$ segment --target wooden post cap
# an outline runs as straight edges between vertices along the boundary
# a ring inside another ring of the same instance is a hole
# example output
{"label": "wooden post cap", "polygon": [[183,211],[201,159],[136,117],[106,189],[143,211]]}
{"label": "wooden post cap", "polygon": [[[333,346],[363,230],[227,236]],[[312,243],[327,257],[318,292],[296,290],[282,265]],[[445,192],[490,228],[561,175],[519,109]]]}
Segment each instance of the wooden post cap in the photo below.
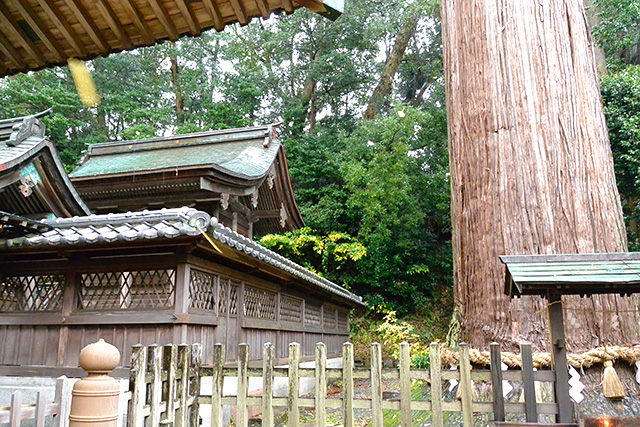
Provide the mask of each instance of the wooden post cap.
{"label": "wooden post cap", "polygon": [[99,341],[88,345],[82,349],[79,355],[79,364],[88,374],[107,374],[117,367],[120,361],[120,352],[116,347],[100,339]]}

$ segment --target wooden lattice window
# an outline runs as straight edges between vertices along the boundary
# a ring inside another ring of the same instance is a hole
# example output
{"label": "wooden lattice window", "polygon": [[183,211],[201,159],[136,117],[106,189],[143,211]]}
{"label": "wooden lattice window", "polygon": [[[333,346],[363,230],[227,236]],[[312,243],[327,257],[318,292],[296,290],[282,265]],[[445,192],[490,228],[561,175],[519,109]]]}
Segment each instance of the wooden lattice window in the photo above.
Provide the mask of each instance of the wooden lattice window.
{"label": "wooden lattice window", "polygon": [[219,316],[225,316],[227,313],[232,316],[237,316],[238,284],[227,278],[220,278],[219,281],[220,285],[218,307]]}
{"label": "wooden lattice window", "polygon": [[276,306],[277,294],[274,292],[270,292],[261,290],[247,286],[245,286],[244,303],[244,315],[248,317],[270,320],[276,320]]}
{"label": "wooden lattice window", "polygon": [[81,275],[80,286],[78,294],[78,308],[85,310],[110,310],[133,309],[160,309],[173,307],[175,288],[175,270],[147,270],[144,271],[110,272],[104,273],[89,273]]}
{"label": "wooden lattice window", "polygon": [[35,276],[9,276],[1,278],[0,287],[0,312],[25,311],[31,312],[50,311],[57,311],[61,310],[63,293],[66,286],[66,277],[63,275],[39,275]]}
{"label": "wooden lattice window", "polygon": [[216,284],[218,280],[218,276],[195,270],[191,270],[190,275],[190,283],[189,287],[190,301],[190,307],[205,310],[215,310],[216,306]]}
{"label": "wooden lattice window", "polygon": [[335,329],[336,327],[336,315],[337,309],[333,307],[327,306],[325,304],[323,312],[323,324],[325,329]]}
{"label": "wooden lattice window", "polygon": [[280,310],[280,319],[283,321],[298,322],[302,322],[302,312],[303,300],[301,299],[284,295],[281,295]]}
{"label": "wooden lattice window", "polygon": [[304,322],[305,325],[309,325],[320,326],[321,324],[321,305],[313,303],[307,301],[305,305],[305,309]]}

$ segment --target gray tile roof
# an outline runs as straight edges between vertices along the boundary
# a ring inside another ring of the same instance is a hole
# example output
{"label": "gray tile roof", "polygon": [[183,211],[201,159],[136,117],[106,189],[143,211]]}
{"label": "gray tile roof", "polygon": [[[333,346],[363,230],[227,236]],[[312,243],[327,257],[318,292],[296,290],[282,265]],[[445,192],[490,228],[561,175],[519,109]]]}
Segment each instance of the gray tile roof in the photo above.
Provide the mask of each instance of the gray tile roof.
{"label": "gray tile roof", "polygon": [[181,236],[197,236],[204,232],[221,243],[286,272],[328,292],[358,304],[362,304],[362,298],[274,252],[218,223],[216,218],[212,218],[207,213],[190,208],[184,208],[87,216],[41,221],[54,229],[41,234],[9,239],[0,239],[0,248],[10,248],[44,246],[56,246],[166,238],[175,238]]}

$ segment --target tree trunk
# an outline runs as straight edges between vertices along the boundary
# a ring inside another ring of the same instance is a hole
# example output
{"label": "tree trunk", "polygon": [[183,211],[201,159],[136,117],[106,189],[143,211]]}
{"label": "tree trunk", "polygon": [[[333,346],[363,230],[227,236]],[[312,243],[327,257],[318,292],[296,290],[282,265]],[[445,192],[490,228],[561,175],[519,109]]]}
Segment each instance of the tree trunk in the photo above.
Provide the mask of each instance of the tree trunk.
{"label": "tree trunk", "polygon": [[[459,321],[465,341],[484,348],[493,340],[514,346],[519,340],[529,340],[539,348],[548,348],[546,301],[538,297],[528,297],[512,300],[504,294],[504,268],[497,255],[610,252],[625,251],[627,246],[622,212],[614,174],[612,156],[601,103],[597,75],[581,0],[549,0],[541,3],[517,0],[442,0],[444,55],[450,151],[455,294]],[[619,312],[635,309],[632,299],[607,295],[585,299],[565,297],[565,322],[569,349],[574,351],[609,342],[621,343],[634,341],[638,336],[636,314]]]}
{"label": "tree trunk", "polygon": [[403,58],[408,43],[415,34],[419,17],[419,13],[412,13],[399,31],[396,37],[393,48],[387,59],[385,66],[377,85],[372,94],[366,109],[364,116],[364,120],[372,120],[375,118],[387,97],[391,92],[393,80]]}
{"label": "tree trunk", "polygon": [[177,55],[175,51],[175,44],[171,50],[169,56],[171,67],[171,81],[174,93],[175,99],[175,107],[177,122],[178,124],[182,124],[185,122],[184,103],[184,97],[178,78],[179,74],[178,63]]}
{"label": "tree trunk", "polygon": [[[599,13],[600,12],[597,6],[594,2],[594,0],[584,0],[584,6],[587,18],[588,25],[590,30],[600,24],[601,20]],[[603,48],[594,42],[592,43],[597,71],[600,78],[608,73],[605,54]]]}

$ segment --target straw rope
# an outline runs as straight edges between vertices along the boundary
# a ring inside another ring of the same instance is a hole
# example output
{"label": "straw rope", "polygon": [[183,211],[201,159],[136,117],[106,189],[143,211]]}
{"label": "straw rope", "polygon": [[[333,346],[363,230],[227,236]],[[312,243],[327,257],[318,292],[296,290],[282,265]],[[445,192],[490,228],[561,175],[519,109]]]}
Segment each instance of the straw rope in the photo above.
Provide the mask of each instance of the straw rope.
{"label": "straw rope", "polygon": [[[567,355],[568,364],[576,369],[585,368],[608,361],[614,362],[618,360],[623,361],[629,364],[633,364],[640,359],[640,346],[636,347],[626,346],[609,346],[595,348],[585,352],[577,354],[573,353]],[[490,366],[490,353],[487,351],[481,351],[477,349],[469,349],[470,359],[473,364],[484,366]],[[459,354],[443,346],[441,349],[441,360],[444,367],[459,365]],[[533,354],[533,363],[535,368],[546,368],[551,367],[551,354],[547,352],[539,352]],[[512,368],[521,367],[521,355],[510,352],[501,352],[502,362]]]}

